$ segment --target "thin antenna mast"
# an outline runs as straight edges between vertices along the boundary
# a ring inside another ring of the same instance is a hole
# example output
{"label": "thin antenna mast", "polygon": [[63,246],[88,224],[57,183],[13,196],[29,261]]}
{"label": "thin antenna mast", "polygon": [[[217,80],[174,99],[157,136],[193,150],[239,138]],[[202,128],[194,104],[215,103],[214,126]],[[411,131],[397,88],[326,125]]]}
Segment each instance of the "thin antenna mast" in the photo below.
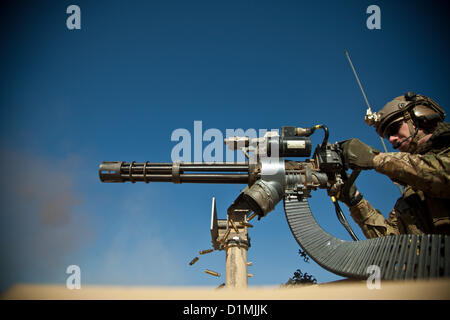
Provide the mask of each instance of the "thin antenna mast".
{"label": "thin antenna mast", "polygon": [[[368,108],[366,112],[366,117],[372,117],[373,115],[371,108],[365,93],[353,64],[347,50],[345,50],[345,54],[348,60],[361,91]],[[383,146],[384,152],[386,153],[388,152],[384,141],[382,137],[380,137],[381,142]],[[396,183],[393,184],[396,184],[399,189],[400,192],[403,196],[403,191],[401,187],[401,186]]]}

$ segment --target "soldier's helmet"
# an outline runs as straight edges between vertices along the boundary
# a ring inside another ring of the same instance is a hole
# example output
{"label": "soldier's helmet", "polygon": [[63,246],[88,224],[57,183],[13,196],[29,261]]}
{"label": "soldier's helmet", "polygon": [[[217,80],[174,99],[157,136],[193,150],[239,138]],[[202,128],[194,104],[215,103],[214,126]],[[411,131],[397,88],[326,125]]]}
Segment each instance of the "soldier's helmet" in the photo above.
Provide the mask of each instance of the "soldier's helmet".
{"label": "soldier's helmet", "polygon": [[410,121],[417,127],[428,131],[433,129],[437,123],[445,119],[446,115],[442,107],[439,106],[435,101],[428,97],[409,91],[404,95],[395,98],[389,102],[377,113],[373,122],[371,123],[374,125],[379,136],[386,137],[389,128],[394,124],[402,120],[407,122]]}

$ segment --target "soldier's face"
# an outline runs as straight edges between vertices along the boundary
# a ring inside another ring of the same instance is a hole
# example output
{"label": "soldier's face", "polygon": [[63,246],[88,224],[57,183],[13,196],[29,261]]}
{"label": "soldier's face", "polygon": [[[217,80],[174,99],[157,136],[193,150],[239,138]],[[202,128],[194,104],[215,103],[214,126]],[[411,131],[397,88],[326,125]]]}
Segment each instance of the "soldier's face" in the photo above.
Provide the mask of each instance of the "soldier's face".
{"label": "soldier's face", "polygon": [[399,147],[398,146],[398,150],[402,151],[406,150],[408,145],[410,141],[410,139],[405,139],[407,138],[411,135],[407,124],[405,121],[401,121],[401,122],[397,124],[393,124],[396,126],[389,131],[388,138],[389,142],[394,146],[401,141],[403,141]]}

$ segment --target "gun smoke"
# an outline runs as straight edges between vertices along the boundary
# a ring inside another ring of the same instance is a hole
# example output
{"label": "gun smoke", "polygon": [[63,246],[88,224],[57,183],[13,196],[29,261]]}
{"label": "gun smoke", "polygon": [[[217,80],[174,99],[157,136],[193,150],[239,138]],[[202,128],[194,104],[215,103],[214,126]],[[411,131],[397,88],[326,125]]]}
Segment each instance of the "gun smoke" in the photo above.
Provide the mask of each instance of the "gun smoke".
{"label": "gun smoke", "polygon": [[35,156],[26,152],[8,151],[1,151],[2,167],[12,166],[18,170],[5,170],[1,182],[1,190],[2,212],[0,216],[2,245],[1,250],[2,259],[0,265],[1,278],[0,283],[1,289],[23,279],[31,278],[31,272],[41,273],[43,282],[52,277],[53,272],[60,273],[59,269],[66,263],[65,258],[67,254],[75,252],[89,237],[90,230],[82,214],[76,214],[76,209],[82,202],[81,196],[74,190],[73,175],[65,170],[69,164],[76,164],[79,159],[75,157],[53,160]]}

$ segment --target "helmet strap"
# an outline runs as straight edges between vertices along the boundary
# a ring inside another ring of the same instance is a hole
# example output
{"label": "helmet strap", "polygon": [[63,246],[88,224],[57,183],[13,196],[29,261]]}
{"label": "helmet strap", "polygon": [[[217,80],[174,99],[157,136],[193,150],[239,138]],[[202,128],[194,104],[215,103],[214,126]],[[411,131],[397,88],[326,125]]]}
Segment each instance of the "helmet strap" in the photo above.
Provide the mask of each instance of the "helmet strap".
{"label": "helmet strap", "polygon": [[418,141],[422,138],[422,134],[418,134],[419,130],[419,126],[418,125],[412,118],[409,112],[404,112],[404,120],[407,124],[409,129],[410,135],[409,137],[410,141],[407,150],[404,152],[413,153],[417,150],[418,145]]}
{"label": "helmet strap", "polygon": [[417,129],[417,125],[413,120],[410,113],[406,111],[403,112],[404,118],[404,120],[407,124],[409,129],[410,135],[413,135],[416,131],[414,127],[415,125]]}
{"label": "helmet strap", "polygon": [[404,152],[413,153],[417,148],[419,139],[416,139],[418,132],[419,127],[417,125],[414,121],[410,113],[404,110],[403,115],[403,121],[408,124],[409,133],[410,135],[397,142],[393,147],[396,149],[400,147],[400,145],[409,140],[408,146],[406,150],[404,150]]}

